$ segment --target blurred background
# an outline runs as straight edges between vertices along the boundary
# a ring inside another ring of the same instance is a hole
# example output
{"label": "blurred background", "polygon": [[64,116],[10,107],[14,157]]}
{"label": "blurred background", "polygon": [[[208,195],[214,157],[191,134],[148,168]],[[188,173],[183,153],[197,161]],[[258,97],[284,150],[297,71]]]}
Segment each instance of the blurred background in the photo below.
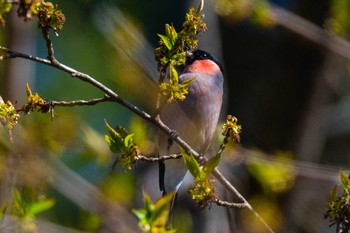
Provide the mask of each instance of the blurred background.
{"label": "blurred background", "polygon": [[[200,36],[200,48],[208,51],[221,60],[225,71],[225,99],[221,119],[222,123],[227,113],[236,116],[242,127],[241,144],[229,147],[219,167],[275,232],[305,233],[336,232],[323,217],[331,189],[338,183],[340,169],[348,170],[350,147],[350,80],[348,66],[350,55],[350,44],[344,40],[348,39],[350,23],[350,2],[345,0],[277,0],[271,1],[229,0],[205,1],[204,12],[208,31]],[[15,146],[9,145],[7,130],[1,130],[0,149],[0,206],[11,203],[13,187],[23,191],[28,199],[50,198],[55,200],[55,205],[35,218],[38,232],[137,232],[137,220],[130,209],[142,207],[142,191],[149,193],[154,201],[159,197],[157,163],[138,162],[130,173],[117,166],[112,173],[112,165],[116,156],[110,152],[104,140],[106,132],[104,118],[113,126],[119,124],[133,134],[145,155],[156,156],[155,129],[129,111],[113,103],[103,103],[92,107],[55,108],[56,116],[52,122],[49,115],[36,113],[23,117],[13,131]],[[84,0],[68,1],[54,0],[66,17],[66,23],[58,37],[52,35],[56,56],[59,61],[77,70],[88,74],[117,92],[130,102],[148,111],[154,106],[155,81],[158,77],[153,52],[166,23],[172,23],[179,31],[189,6],[198,6],[198,1],[164,1]],[[0,95],[18,106],[26,102],[25,84],[48,100],[64,101],[102,97],[103,93],[84,83],[50,67],[19,59],[11,59],[0,62]],[[232,232],[253,233],[268,232],[250,211],[243,209],[227,209],[213,205],[204,211],[198,210],[186,190],[193,180],[189,175],[181,190],[175,211],[174,226],[180,232]],[[0,41],[2,45],[14,50],[42,57],[47,57],[45,44],[37,28],[36,19],[26,23],[16,17],[16,12],[14,8],[6,18],[6,26],[0,28]],[[233,201],[239,200],[231,196],[216,182],[218,193],[222,199]],[[214,154],[221,140],[219,123],[217,140],[211,146]],[[1,225],[2,232],[10,228],[8,223]]]}

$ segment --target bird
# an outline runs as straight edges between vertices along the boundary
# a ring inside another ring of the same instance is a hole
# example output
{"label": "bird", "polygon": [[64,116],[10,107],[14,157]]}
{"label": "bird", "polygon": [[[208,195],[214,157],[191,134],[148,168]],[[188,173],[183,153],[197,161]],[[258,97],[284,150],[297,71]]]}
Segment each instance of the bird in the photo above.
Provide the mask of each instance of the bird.
{"label": "bird", "polygon": [[[222,103],[224,75],[222,67],[218,60],[209,53],[202,50],[198,49],[193,51],[190,50],[186,52],[186,61],[182,71],[179,77],[179,83],[195,78],[188,87],[188,93],[183,101],[175,101],[168,104],[163,107],[160,113],[160,118],[173,132],[184,140],[195,150],[200,154],[205,155],[211,143],[220,115]],[[187,169],[182,159],[172,159],[159,162],[159,186],[164,195],[175,191],[175,194],[171,203],[168,218],[168,223],[171,222],[173,206],[179,189],[187,172]],[[158,150],[159,156],[164,156],[181,153],[179,147],[171,138],[161,131],[158,131]]]}

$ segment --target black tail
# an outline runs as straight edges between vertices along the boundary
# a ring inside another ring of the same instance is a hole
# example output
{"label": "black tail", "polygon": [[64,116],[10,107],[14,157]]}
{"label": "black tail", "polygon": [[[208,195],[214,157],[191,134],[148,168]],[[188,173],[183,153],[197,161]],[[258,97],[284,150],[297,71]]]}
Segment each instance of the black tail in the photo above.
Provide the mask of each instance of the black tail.
{"label": "black tail", "polygon": [[[164,187],[164,181],[165,169],[165,165],[163,161],[159,161],[158,163],[159,167],[159,187],[162,192],[163,192],[163,196],[167,194]],[[167,223],[167,228],[168,230],[171,229],[173,213],[173,210],[175,203],[177,200],[178,193],[176,192],[174,196],[171,201],[169,211]]]}
{"label": "black tail", "polygon": [[165,192],[164,183],[165,167],[165,165],[163,161],[159,161],[158,163],[159,167],[159,187],[162,192],[163,190],[163,197],[166,193]]}

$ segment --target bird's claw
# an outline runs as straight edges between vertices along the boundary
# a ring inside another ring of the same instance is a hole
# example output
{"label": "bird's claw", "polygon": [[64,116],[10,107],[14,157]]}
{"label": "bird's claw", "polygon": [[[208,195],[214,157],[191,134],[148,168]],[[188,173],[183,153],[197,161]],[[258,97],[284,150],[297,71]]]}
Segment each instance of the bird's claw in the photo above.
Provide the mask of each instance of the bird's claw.
{"label": "bird's claw", "polygon": [[173,143],[175,138],[179,135],[178,134],[175,130],[171,130],[171,132],[168,138],[168,150],[169,150]]}

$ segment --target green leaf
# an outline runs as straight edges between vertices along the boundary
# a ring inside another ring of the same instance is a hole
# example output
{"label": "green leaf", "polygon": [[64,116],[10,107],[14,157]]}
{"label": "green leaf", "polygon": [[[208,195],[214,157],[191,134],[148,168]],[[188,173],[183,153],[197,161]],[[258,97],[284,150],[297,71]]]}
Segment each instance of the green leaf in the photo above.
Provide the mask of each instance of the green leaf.
{"label": "green leaf", "polygon": [[153,206],[150,196],[146,193],[145,192],[143,193],[144,199],[144,203],[146,212],[149,213],[153,212],[154,207]]}
{"label": "green leaf", "polygon": [[130,134],[126,136],[124,140],[124,143],[125,147],[129,148],[132,143],[133,145],[133,138],[134,134]]}
{"label": "green leaf", "polygon": [[139,220],[146,218],[147,214],[146,210],[144,209],[133,209],[132,211],[136,216]]}
{"label": "green leaf", "polygon": [[21,205],[22,205],[23,201],[23,200],[20,193],[17,189],[14,189],[12,194],[14,199],[15,203],[17,203]]}
{"label": "green leaf", "polygon": [[344,190],[347,194],[350,194],[350,179],[346,176],[342,170],[340,172],[340,178],[342,186]]}
{"label": "green leaf", "polygon": [[178,73],[173,65],[170,65],[169,67],[170,83],[173,85],[177,85],[178,83]]}
{"label": "green leaf", "polygon": [[192,154],[189,155],[185,150],[180,147],[180,150],[186,166],[187,167],[194,178],[195,180],[199,178],[200,178],[201,170],[199,165],[195,158],[194,158]]}
{"label": "green leaf", "polygon": [[164,44],[167,48],[169,50],[171,50],[173,47],[171,42],[168,37],[164,35],[158,34],[158,35],[161,39]]}
{"label": "green leaf", "polygon": [[186,52],[180,52],[182,53],[177,53],[172,56],[170,60],[171,60],[171,64],[175,66],[177,66],[184,65],[186,60]]}
{"label": "green leaf", "polygon": [[171,193],[165,195],[159,199],[154,203],[155,217],[156,218],[160,216],[164,210],[164,208],[167,213],[170,207],[170,204],[175,194],[175,192],[171,192]]}
{"label": "green leaf", "polygon": [[55,205],[55,200],[53,199],[43,199],[45,200],[40,200],[37,202],[31,204],[28,209],[28,214],[34,216],[49,209]]}
{"label": "green leaf", "polygon": [[154,215],[154,221],[152,222],[152,226],[156,226],[166,228],[166,224],[168,219],[170,204],[171,206],[171,202],[175,194],[175,192],[172,192],[164,196],[157,200],[154,204],[154,212],[153,217]]}
{"label": "green leaf", "polygon": [[12,6],[12,3],[6,3],[5,0],[0,0],[0,24],[4,25],[5,23],[5,21],[3,17],[3,14],[7,13],[11,10]]}
{"label": "green leaf", "polygon": [[330,199],[331,201],[335,201],[338,197],[338,185],[335,185],[332,190],[330,194]]}
{"label": "green leaf", "polygon": [[158,199],[153,205],[150,198],[148,194],[143,193],[144,197],[144,208],[142,209],[133,210],[133,213],[138,217],[139,221],[139,226],[146,232],[168,233],[175,232],[174,230],[166,231],[166,224],[168,219],[168,215],[171,202],[175,193],[175,191],[164,196]]}
{"label": "green leaf", "polygon": [[118,147],[116,143],[112,138],[107,135],[105,135],[105,140],[110,149],[113,153],[120,153],[121,151],[119,147]]}
{"label": "green leaf", "polygon": [[106,120],[105,119],[105,124],[110,136],[105,135],[105,140],[106,142],[109,146],[111,151],[115,153],[119,153],[122,152],[125,147],[124,140],[128,135],[128,133],[124,127],[118,126],[114,129],[108,124]]}
{"label": "green leaf", "polygon": [[166,24],[165,27],[166,36],[167,36],[171,44],[172,49],[176,43],[177,39],[178,39],[178,35],[175,29],[172,25]]}
{"label": "green leaf", "polygon": [[209,160],[208,162],[203,165],[203,170],[206,175],[206,179],[218,165],[219,164],[221,159],[221,156],[222,155],[218,154],[216,155]]}
{"label": "green leaf", "polygon": [[190,78],[192,79],[188,79],[184,81],[181,83],[181,87],[187,87],[197,78]]}

